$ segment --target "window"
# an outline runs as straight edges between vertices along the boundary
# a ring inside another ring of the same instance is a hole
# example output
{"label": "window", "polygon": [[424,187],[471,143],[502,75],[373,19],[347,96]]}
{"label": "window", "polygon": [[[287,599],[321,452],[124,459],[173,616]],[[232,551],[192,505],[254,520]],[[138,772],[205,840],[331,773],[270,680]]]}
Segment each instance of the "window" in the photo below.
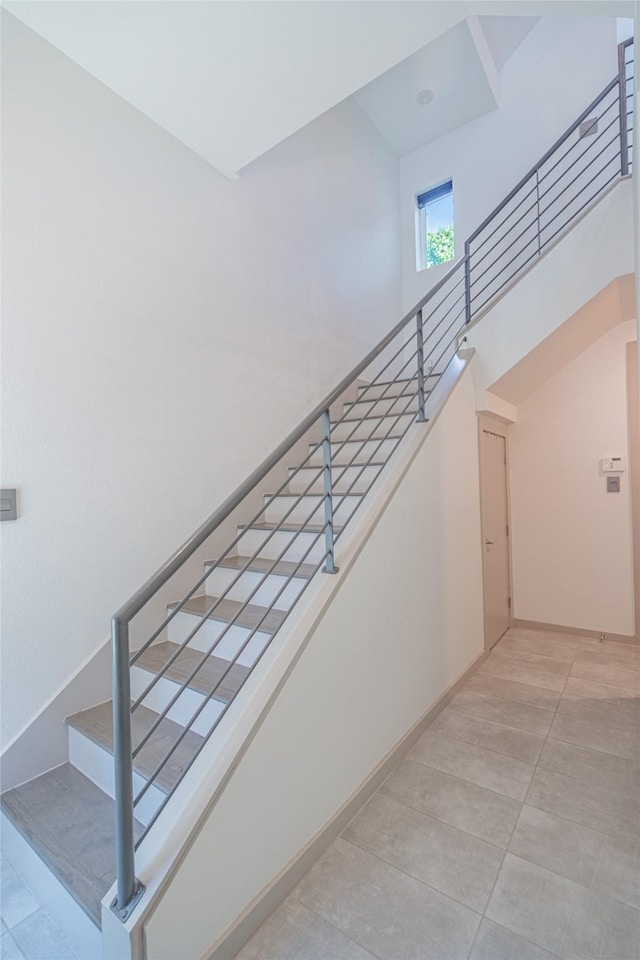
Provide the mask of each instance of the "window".
{"label": "window", "polygon": [[454,260],[453,190],[452,179],[417,196],[417,269],[423,269]]}

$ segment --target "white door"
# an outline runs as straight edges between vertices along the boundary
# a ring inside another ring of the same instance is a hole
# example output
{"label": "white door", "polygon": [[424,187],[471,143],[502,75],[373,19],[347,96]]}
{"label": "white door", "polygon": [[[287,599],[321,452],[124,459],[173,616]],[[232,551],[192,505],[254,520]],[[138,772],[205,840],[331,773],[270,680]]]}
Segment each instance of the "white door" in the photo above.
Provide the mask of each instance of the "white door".
{"label": "white door", "polygon": [[507,484],[506,436],[482,426],[480,433],[480,456],[483,568],[485,626],[485,646],[490,649],[509,627],[511,622],[511,603]]}

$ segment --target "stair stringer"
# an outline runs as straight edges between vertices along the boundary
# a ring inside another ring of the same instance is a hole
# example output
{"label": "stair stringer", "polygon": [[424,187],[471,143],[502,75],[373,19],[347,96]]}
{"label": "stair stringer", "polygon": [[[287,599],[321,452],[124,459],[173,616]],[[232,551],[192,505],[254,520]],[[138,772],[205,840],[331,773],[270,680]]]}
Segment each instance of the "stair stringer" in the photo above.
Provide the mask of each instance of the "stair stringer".
{"label": "stair stringer", "polygon": [[633,179],[627,176],[619,181],[540,258],[485,312],[476,319],[464,333],[465,345],[475,348],[477,355],[474,365],[478,410],[491,410],[510,419],[509,412],[496,408],[490,387],[616,278],[634,272]]}
{"label": "stair stringer", "polygon": [[146,944],[144,956],[156,959],[207,955],[246,909],[327,825],[382,761],[483,652],[482,581],[476,415],[469,359],[455,359],[430,399],[430,423],[412,428],[357,517],[338,542],[338,575],[317,575],[247,683],[138,852],[137,873],[148,889],[127,924],[119,925],[103,900],[104,957],[117,956],[109,947],[114,924]]}

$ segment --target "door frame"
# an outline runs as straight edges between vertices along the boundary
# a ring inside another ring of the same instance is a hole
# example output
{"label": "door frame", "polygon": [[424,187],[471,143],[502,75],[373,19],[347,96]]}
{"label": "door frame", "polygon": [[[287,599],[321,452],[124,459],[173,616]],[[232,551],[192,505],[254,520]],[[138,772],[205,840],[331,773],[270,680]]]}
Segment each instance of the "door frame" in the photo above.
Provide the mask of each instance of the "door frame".
{"label": "door frame", "polygon": [[513,532],[511,516],[510,471],[509,421],[494,414],[484,412],[478,414],[478,447],[480,512],[483,596],[484,647],[487,653],[491,648],[488,642],[485,603],[485,554],[484,545],[485,539],[484,518],[482,508],[482,478],[483,472],[482,435],[483,429],[505,438],[505,450],[506,462],[505,466],[506,478],[507,517],[508,531],[507,540],[508,556],[509,592],[510,601],[509,608],[509,627],[513,627],[514,617],[512,547],[512,536]]}

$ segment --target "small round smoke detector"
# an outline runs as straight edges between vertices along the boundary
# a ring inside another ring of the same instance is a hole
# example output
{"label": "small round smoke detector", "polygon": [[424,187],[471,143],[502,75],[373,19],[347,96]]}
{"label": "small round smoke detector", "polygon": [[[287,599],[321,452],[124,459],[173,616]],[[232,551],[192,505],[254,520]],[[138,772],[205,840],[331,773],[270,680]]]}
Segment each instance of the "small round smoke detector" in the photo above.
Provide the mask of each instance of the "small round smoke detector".
{"label": "small round smoke detector", "polygon": [[419,91],[416,97],[416,100],[419,105],[428,105],[434,99],[434,94],[432,90],[428,89],[424,89]]}

